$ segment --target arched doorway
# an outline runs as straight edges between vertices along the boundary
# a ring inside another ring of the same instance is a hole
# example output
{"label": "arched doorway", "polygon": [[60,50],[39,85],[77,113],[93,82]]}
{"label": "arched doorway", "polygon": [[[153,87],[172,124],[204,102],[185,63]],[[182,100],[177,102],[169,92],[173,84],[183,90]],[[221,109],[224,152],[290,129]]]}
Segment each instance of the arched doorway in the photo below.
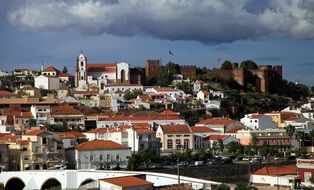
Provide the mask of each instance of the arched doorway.
{"label": "arched doorway", "polygon": [[61,184],[58,180],[54,178],[49,178],[51,179],[46,180],[41,187],[41,190],[46,190],[52,188],[56,188],[60,187],[61,190]]}
{"label": "arched doorway", "polygon": [[86,179],[82,182],[81,181],[80,187],[91,182],[96,181],[93,179],[90,178]]}
{"label": "arched doorway", "polygon": [[126,70],[122,69],[120,75],[121,73],[121,83],[124,83],[125,81],[125,71]]}
{"label": "arched doorway", "polygon": [[5,190],[23,190],[23,189],[25,186],[24,182],[19,178],[15,177],[14,177],[10,179],[9,179],[6,184],[5,186]]}
{"label": "arched doorway", "polygon": [[47,164],[44,164],[43,167],[43,169],[47,169]]}
{"label": "arched doorway", "polygon": [[36,164],[34,169],[37,170],[41,169],[39,168],[41,167],[37,164]]}

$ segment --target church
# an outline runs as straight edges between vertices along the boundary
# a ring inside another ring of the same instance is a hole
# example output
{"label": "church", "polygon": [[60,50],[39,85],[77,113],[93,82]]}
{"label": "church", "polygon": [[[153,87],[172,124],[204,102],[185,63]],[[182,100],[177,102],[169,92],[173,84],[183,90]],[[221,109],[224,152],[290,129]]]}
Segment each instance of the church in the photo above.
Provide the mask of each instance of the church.
{"label": "church", "polygon": [[85,90],[89,89],[94,88],[98,89],[99,91],[104,90],[106,85],[119,85],[126,84],[124,85],[130,84],[130,69],[129,64],[124,62],[116,63],[94,63],[92,64],[87,62],[87,57],[81,52],[77,58],[76,64],[75,81],[75,86],[79,89]]}

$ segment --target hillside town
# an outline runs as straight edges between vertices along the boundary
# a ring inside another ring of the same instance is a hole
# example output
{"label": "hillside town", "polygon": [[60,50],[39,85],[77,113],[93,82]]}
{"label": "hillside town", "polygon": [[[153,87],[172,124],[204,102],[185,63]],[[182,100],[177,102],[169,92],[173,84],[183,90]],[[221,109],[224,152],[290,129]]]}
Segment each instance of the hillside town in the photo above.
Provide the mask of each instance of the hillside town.
{"label": "hillside town", "polygon": [[[147,60],[144,68],[131,66],[125,62],[99,63],[89,63],[86,55],[82,51],[73,62],[74,74],[70,73],[66,67],[56,68],[52,65],[33,70],[26,68],[16,68],[10,73],[0,72],[0,166],[2,171],[90,169],[101,170],[142,170],[167,167],[211,167],[217,164],[249,164],[269,163],[257,170],[249,170],[249,184],[256,185],[287,188],[306,187],[313,187],[314,163],[312,156],[314,152],[314,101],[311,97],[311,89],[284,81],[282,77],[282,66],[258,65],[252,61],[244,61],[240,64],[225,61],[219,69],[199,68],[195,65],[181,65],[171,62],[164,65],[159,59]],[[148,189],[152,189],[152,184],[142,179],[131,179]],[[291,86],[290,96],[276,86],[283,83]],[[127,179],[109,179],[98,182],[102,184],[121,183]]]}

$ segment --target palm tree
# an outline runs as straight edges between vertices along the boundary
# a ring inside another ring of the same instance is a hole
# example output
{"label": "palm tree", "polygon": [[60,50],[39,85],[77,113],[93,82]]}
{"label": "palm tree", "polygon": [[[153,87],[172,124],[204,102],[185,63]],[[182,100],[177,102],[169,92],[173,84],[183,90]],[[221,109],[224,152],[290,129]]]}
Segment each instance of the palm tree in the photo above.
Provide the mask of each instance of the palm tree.
{"label": "palm tree", "polygon": [[257,134],[252,134],[251,142],[250,143],[252,146],[254,153],[258,153],[257,152],[258,139],[256,135]]}
{"label": "palm tree", "polygon": [[305,137],[305,133],[302,131],[297,131],[296,134],[296,140],[297,138],[300,144],[300,149],[303,145],[303,143],[301,142],[303,142]]}
{"label": "palm tree", "polygon": [[295,127],[291,125],[288,125],[286,128],[286,132],[287,134],[290,138],[290,146],[292,144],[291,141],[293,134],[294,136],[295,131]]}

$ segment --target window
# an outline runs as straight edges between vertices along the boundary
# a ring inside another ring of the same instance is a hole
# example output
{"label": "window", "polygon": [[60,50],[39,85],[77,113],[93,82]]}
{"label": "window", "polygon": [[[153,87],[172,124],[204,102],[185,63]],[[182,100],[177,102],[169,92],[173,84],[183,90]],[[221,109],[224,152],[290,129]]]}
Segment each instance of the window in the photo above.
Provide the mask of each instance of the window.
{"label": "window", "polygon": [[116,161],[120,161],[120,155],[118,153],[116,156]]}
{"label": "window", "polygon": [[103,160],[103,154],[100,154],[99,156],[99,160]]}
{"label": "window", "polygon": [[143,139],[142,135],[139,135],[139,141],[142,141],[142,137]]}
{"label": "window", "polygon": [[167,142],[167,149],[172,149],[173,147],[173,143],[171,139],[168,139]]}
{"label": "window", "polygon": [[82,61],[81,63],[81,67],[83,67],[84,63]]}
{"label": "window", "polygon": [[24,160],[29,160],[29,157],[24,157]]}
{"label": "window", "polygon": [[93,161],[94,160],[94,156],[92,155],[90,155],[90,161]]}
{"label": "window", "polygon": [[110,161],[110,159],[111,155],[109,154],[107,154],[107,159],[105,160]]}
{"label": "window", "polygon": [[42,140],[42,144],[46,145],[47,143],[47,138],[43,137]]}
{"label": "window", "polygon": [[181,150],[181,139],[176,139],[176,148],[177,150]]}
{"label": "window", "polygon": [[148,138],[148,140],[151,140],[151,135],[149,133]]}
{"label": "window", "polygon": [[189,147],[189,139],[184,139],[184,149],[188,149]]}

